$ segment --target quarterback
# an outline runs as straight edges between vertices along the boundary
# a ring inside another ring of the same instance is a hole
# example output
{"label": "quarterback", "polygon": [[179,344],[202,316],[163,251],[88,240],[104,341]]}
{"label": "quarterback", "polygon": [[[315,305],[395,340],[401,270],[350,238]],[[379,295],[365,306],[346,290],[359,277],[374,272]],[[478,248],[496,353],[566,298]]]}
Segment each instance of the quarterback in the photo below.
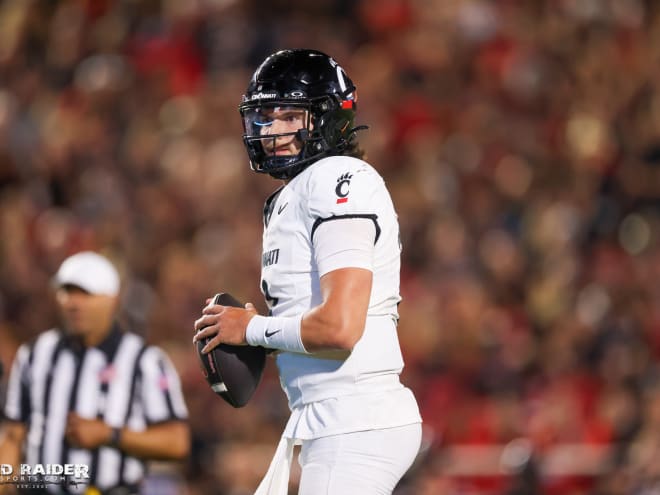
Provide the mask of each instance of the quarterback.
{"label": "quarterback", "polygon": [[390,494],[416,458],[421,442],[421,416],[413,393],[398,379],[404,365],[397,336],[399,292],[400,247],[397,215],[382,177],[361,156],[355,136],[356,88],[343,69],[329,56],[316,50],[281,50],[268,57],[255,72],[239,107],[244,126],[243,138],[252,169],[283,181],[283,185],[265,201],[261,288],[270,310],[268,316],[258,315],[252,303],[241,309],[209,304],[195,323],[196,340],[212,336],[205,349],[206,353],[220,343],[261,346],[274,350],[281,383],[292,412],[268,471],[255,494],[286,495],[293,445],[300,444],[301,477],[298,495]]}

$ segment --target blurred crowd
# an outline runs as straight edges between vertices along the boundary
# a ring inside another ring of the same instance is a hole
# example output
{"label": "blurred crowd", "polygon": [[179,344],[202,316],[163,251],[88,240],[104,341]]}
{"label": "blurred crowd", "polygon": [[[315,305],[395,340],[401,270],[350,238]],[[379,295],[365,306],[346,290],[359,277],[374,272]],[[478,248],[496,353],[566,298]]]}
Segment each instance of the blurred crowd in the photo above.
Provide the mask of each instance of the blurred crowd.
{"label": "blurred crowd", "polygon": [[0,11],[0,361],[9,364],[18,345],[57,323],[49,278],[66,255],[82,249],[97,249],[119,265],[125,281],[121,319],[166,349],[180,372],[191,415],[195,449],[188,463],[179,470],[157,465],[147,489],[157,493],[248,495],[264,473],[288,413],[271,361],[253,403],[234,411],[207,389],[191,349],[192,324],[209,296],[222,289],[265,310],[259,288],[262,201],[279,183],[249,171],[237,106],[253,70],[266,55],[280,48],[307,47],[329,52],[358,86],[358,123],[371,126],[359,136],[369,162],[385,176],[399,214],[403,244],[400,337],[406,362],[403,379],[418,395],[425,423],[425,447],[398,495],[508,494],[652,495],[660,493],[660,5],[652,0],[314,0],[161,0],[3,0]]}

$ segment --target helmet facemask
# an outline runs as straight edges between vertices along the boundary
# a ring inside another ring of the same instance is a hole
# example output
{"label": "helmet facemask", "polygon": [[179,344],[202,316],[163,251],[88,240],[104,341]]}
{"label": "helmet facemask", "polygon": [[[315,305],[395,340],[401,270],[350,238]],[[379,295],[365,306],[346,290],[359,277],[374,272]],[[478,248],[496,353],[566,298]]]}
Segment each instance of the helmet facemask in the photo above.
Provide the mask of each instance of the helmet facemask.
{"label": "helmet facemask", "polygon": [[[347,131],[352,130],[353,110],[341,109],[339,104],[330,97],[317,98],[293,101],[289,100],[262,100],[243,103],[240,107],[244,129],[243,139],[249,155],[251,168],[256,172],[267,173],[278,179],[290,179],[312,162],[326,155],[340,153],[347,144]],[[296,147],[298,152],[292,152]]]}

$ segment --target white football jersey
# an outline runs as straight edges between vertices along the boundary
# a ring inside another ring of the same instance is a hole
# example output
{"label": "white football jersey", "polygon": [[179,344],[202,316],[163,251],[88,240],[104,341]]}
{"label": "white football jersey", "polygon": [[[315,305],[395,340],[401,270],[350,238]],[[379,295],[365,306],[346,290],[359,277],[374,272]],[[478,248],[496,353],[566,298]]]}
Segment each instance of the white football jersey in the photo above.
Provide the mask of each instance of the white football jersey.
{"label": "white football jersey", "polygon": [[355,218],[364,218],[374,223],[376,229],[373,283],[368,315],[398,317],[400,256],[399,228],[396,214],[389,194],[380,175],[366,162],[351,157],[333,156],[319,161],[305,170],[269,198],[264,209],[264,226],[261,287],[273,316],[293,316],[298,315],[321,303],[318,269],[312,246],[315,231],[325,221]]}
{"label": "white football jersey", "polygon": [[[314,249],[313,235],[324,222],[363,218],[375,225],[372,290],[364,334],[350,354],[327,353],[307,354],[280,351],[276,356],[281,382],[293,411],[312,403],[316,404],[315,418],[324,415],[323,425],[308,425],[306,419],[290,421],[284,435],[299,438],[376,428],[390,427],[419,421],[419,413],[412,393],[401,385],[399,377],[403,364],[396,328],[398,318],[400,255],[401,250],[397,217],[390,196],[380,175],[366,162],[352,157],[334,156],[320,160],[306,169],[277,191],[267,200],[264,210],[264,224],[261,287],[273,316],[293,316],[302,314],[321,303],[320,276]],[[382,417],[359,418],[359,401],[354,406],[338,407],[337,398],[346,397],[346,403],[364,393],[371,394],[385,392],[389,398],[387,407],[377,407]],[[333,399],[335,404],[323,413],[318,410],[318,402]],[[338,268],[355,266],[348,261],[346,265]]]}

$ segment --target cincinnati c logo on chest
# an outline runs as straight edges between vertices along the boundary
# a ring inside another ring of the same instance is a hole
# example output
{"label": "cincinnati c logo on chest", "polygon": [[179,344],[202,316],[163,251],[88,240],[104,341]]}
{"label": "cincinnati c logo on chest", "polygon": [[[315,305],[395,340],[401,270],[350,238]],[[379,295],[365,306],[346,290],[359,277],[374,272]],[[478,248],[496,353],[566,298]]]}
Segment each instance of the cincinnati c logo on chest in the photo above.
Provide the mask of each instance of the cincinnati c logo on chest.
{"label": "cincinnati c logo on chest", "polygon": [[279,259],[279,247],[265,252],[262,255],[262,267],[267,267],[278,263]]}

